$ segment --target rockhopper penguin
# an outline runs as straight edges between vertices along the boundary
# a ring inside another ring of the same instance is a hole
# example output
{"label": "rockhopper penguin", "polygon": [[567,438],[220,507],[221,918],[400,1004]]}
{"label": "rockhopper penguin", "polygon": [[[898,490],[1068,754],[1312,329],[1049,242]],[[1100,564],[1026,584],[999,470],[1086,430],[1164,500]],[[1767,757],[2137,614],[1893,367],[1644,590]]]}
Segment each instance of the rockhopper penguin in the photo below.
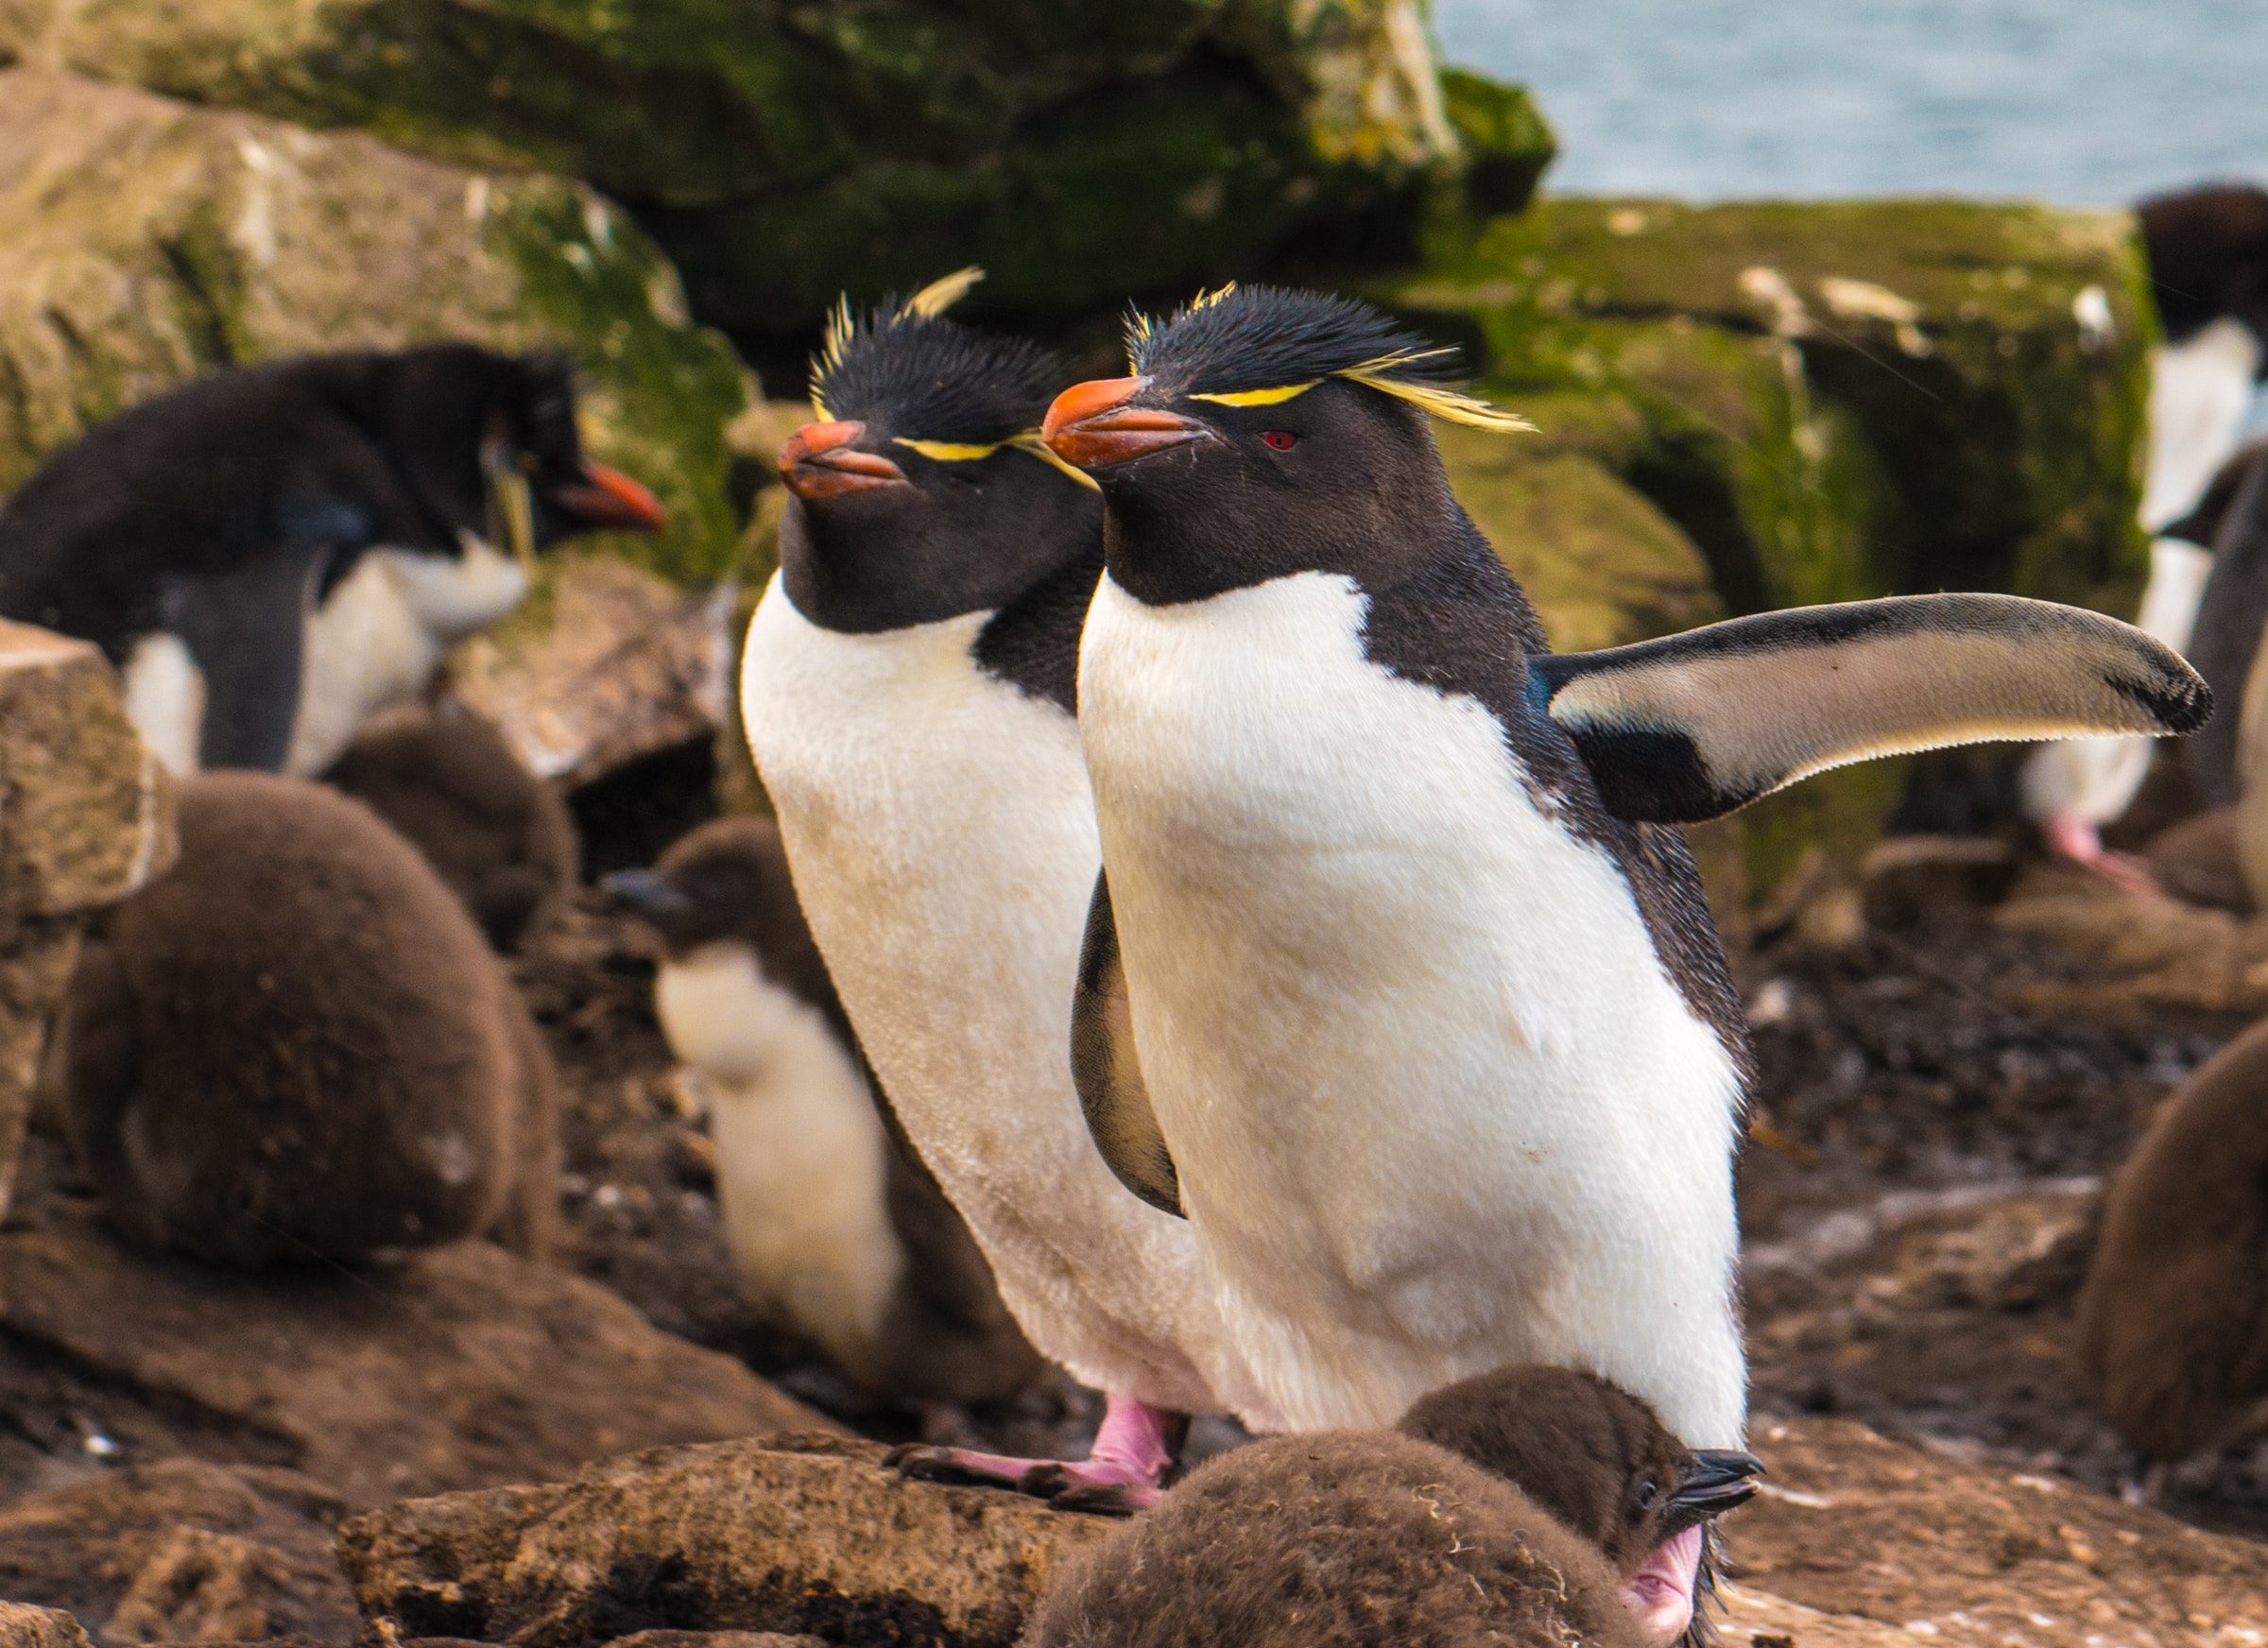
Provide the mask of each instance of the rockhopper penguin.
{"label": "rockhopper penguin", "polygon": [[1298,1430],[1384,1424],[1425,1390],[1516,1360],[1595,1370],[1646,1399],[1689,1446],[1733,1447],[1742,1436],[1744,1370],[1732,1289],[1736,1236],[1730,1169],[1749,1057],[1743,1016],[1677,822],[1718,815],[1816,770],[1864,757],[1982,738],[2187,730],[2206,713],[2204,686],[2172,652],[2115,620],[2012,596],[1924,596],[1763,615],[1593,655],[1552,655],[1523,593],[1449,491],[1426,414],[1506,429],[1517,421],[1440,381],[1452,359],[1350,300],[1263,288],[1207,296],[1164,325],[1132,329],[1132,376],[1066,389],[1044,424],[1053,450],[1102,483],[1107,565],[1083,630],[1078,716],[1104,848],[1074,1022],[1074,1066],[1096,1141],[1129,1189],[1190,1219],[1263,1404],[1280,1426]]}
{"label": "rockhopper penguin", "polygon": [[414,849],[358,802],[321,786],[266,774],[229,772],[192,777],[177,792],[181,853],[174,868],[94,923],[70,983],[60,1063],[71,1131],[112,1223],[134,1243],[237,1265],[359,1261],[490,1231],[538,1256],[557,1234],[556,1074],[524,1003],[461,907]]}
{"label": "rockhopper penguin", "polygon": [[1101,564],[1098,493],[1040,444],[1037,423],[1066,373],[1042,351],[963,329],[938,314],[975,276],[971,270],[869,317],[839,313],[813,378],[816,421],[791,438],[781,462],[791,498],[781,528],[781,565],[749,627],[743,675],[743,714],[755,764],[775,805],[798,895],[852,1024],[905,1131],[990,1262],[1003,1298],[1038,1349],[1108,1397],[1091,1459],[1070,1466],[934,1451],[900,1463],[1128,1503],[1146,1498],[1170,1460],[1176,1415],[1234,1407],[1229,1350],[1188,1227],[1123,1194],[1087,1137],[1065,1051],[1082,922],[1100,855],[1073,707],[1078,629]]}
{"label": "rockhopper penguin", "polygon": [[1642,1401],[1594,1377],[1554,1368],[1518,1367],[1467,1381],[1421,1400],[1393,1432],[1338,1432],[1264,1439],[1203,1465],[1154,1510],[1113,1536],[1050,1589],[1023,1639],[1026,1648],[1471,1648],[1481,1643],[1582,1643],[1593,1648],[1665,1648],[1687,1630],[1685,1606],[1666,1605],[1649,1554],[1699,1545],[1708,1520],[1750,1497],[1761,1465],[1744,1452],[1692,1452],[1671,1436]]}
{"label": "rockhopper penguin", "polygon": [[[2191,637],[2211,624],[2214,606],[2225,599],[2209,536],[2200,536],[2191,517],[2215,475],[2236,448],[2268,356],[2268,192],[2252,185],[2217,184],[2153,197],[2137,208],[2164,342],[2153,354],[2141,524],[2153,537],[2150,573],[2137,622],[2148,634],[2196,659]],[[2020,801],[2052,852],[2100,870],[2120,884],[2147,889],[2150,880],[2139,862],[2104,850],[2099,831],[2126,813],[2147,774],[2150,746],[2133,738],[2070,740],[2032,753],[2019,774]],[[2225,707],[2237,700],[2200,662]],[[2234,729],[2224,725],[2207,739],[2233,740]]]}
{"label": "rockhopper penguin", "polygon": [[108,420],[51,458],[0,510],[0,613],[96,642],[124,672],[129,715],[175,771],[241,766],[313,777],[330,764],[373,711],[420,694],[450,645],[508,611],[527,588],[527,558],[571,534],[604,528],[652,530],[663,522],[660,505],[637,481],[585,457],[576,426],[575,385],[563,355],[505,356],[465,343],[309,357],[207,375]]}
{"label": "rockhopper penguin", "polygon": [[689,1090],[708,1115],[717,1157],[717,1193],[727,1237],[752,1300],[821,1347],[847,1372],[879,1393],[912,1400],[962,1403],[1004,1399],[1032,1380],[1040,1365],[1000,1302],[988,1270],[955,1213],[889,1126],[889,1120],[796,899],[776,824],[764,817],[714,819],[674,844],[652,869],[615,872],[601,883],[612,899],[654,926],[664,947],[656,983],[656,1011]]}

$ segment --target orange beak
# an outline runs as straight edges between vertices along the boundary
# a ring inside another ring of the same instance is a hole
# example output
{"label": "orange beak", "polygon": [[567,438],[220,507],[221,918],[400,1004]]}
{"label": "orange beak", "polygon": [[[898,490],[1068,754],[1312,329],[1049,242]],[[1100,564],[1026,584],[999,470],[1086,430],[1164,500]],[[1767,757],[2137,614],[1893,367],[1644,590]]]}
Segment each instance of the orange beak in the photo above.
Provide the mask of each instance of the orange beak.
{"label": "orange beak", "polygon": [[782,450],[779,465],[784,484],[799,499],[815,500],[907,483],[900,467],[885,456],[857,449],[851,444],[866,433],[863,421],[814,421],[798,430]]}
{"label": "orange beak", "polygon": [[1151,382],[1146,376],[1083,382],[1062,392],[1052,404],[1042,424],[1042,439],[1063,462],[1086,471],[1124,463],[1209,437],[1204,424],[1166,410],[1127,406],[1125,403]]}
{"label": "orange beak", "polygon": [[553,495],[558,505],[593,527],[649,532],[660,530],[666,523],[666,510],[648,489],[626,473],[597,463],[586,460],[581,480],[557,489]]}

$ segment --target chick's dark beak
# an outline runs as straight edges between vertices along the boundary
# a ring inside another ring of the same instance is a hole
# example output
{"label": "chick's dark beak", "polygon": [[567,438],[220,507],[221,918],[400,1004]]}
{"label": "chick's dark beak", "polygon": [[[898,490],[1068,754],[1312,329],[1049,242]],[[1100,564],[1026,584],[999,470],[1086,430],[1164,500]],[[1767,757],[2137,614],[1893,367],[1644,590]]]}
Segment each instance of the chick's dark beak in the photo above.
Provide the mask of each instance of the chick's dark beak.
{"label": "chick's dark beak", "polygon": [[814,500],[909,483],[902,469],[887,457],[859,449],[852,444],[866,433],[863,421],[816,421],[799,428],[783,448],[779,464],[784,484],[800,499]]}
{"label": "chick's dark beak", "polygon": [[629,913],[653,921],[663,921],[685,911],[691,903],[687,896],[665,873],[648,868],[635,868],[611,872],[600,878],[599,888],[617,906]]}
{"label": "chick's dark beak", "polygon": [[1130,461],[1209,437],[1209,431],[1198,421],[1163,409],[1129,406],[1125,403],[1150,383],[1145,376],[1085,382],[1063,391],[1053,403],[1042,424],[1042,439],[1061,461],[1084,470],[1100,469]]}
{"label": "chick's dark beak", "polygon": [[557,488],[552,494],[560,506],[593,527],[646,532],[659,531],[668,520],[665,509],[651,490],[626,473],[596,462],[586,461],[580,480]]}
{"label": "chick's dark beak", "polygon": [[1695,1451],[1692,1468],[1670,1495],[1658,1537],[1665,1539],[1744,1503],[1759,1490],[1754,1478],[1766,1474],[1763,1463],[1755,1456],[1744,1451]]}

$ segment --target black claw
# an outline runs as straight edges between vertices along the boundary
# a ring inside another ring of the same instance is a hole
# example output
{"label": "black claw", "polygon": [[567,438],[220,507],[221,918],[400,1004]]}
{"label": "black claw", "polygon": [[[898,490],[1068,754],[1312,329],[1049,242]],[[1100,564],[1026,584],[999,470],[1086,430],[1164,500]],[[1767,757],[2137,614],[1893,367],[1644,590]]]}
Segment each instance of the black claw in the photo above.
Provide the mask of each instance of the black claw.
{"label": "black claw", "polygon": [[884,1466],[908,1479],[943,1485],[1014,1489],[1019,1485],[993,1473],[971,1468],[953,1460],[948,1450],[918,1443],[896,1445],[885,1455]]}

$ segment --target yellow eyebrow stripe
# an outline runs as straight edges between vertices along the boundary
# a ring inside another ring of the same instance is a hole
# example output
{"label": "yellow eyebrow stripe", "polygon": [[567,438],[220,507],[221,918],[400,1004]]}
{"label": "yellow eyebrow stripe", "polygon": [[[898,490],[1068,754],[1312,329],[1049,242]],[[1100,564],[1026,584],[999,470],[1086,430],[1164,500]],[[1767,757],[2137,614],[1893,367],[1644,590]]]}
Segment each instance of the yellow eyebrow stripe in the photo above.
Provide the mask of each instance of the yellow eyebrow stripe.
{"label": "yellow eyebrow stripe", "polygon": [[900,437],[892,441],[936,461],[957,462],[981,460],[998,451],[1004,443],[1000,442],[987,444],[947,442]]}
{"label": "yellow eyebrow stripe", "polygon": [[1314,387],[1322,380],[1316,379],[1293,385],[1240,391],[1192,395],[1190,399],[1234,406],[1263,406],[1286,402]]}

